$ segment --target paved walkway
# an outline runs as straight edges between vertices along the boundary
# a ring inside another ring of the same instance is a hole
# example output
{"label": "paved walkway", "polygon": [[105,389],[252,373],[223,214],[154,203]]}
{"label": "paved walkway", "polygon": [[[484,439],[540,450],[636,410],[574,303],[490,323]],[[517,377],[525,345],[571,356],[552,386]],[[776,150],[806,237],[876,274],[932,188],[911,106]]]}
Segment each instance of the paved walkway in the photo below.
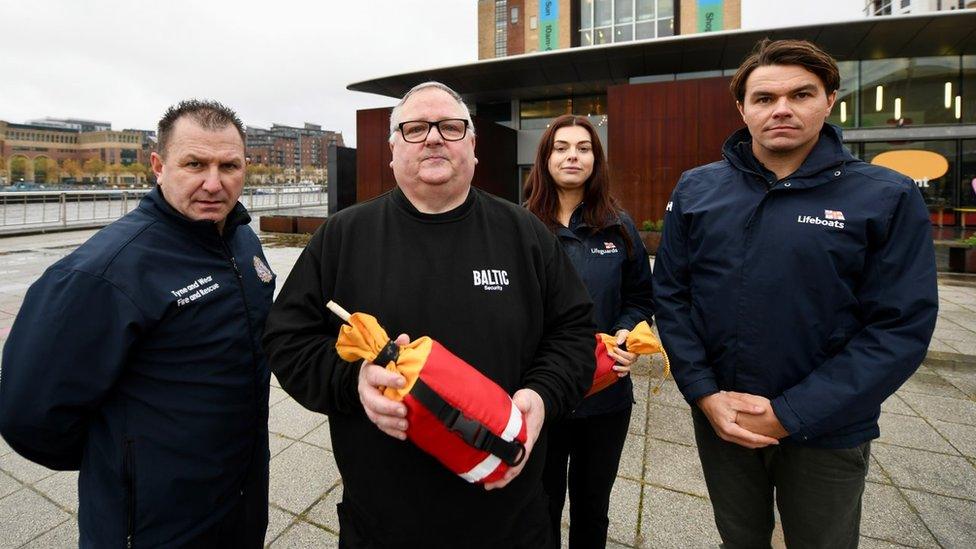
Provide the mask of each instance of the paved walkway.
{"label": "paved walkway", "polygon": [[[976,548],[976,287],[941,284],[940,289],[941,312],[930,359],[883,407],[880,439],[874,443],[864,503],[861,546],[868,548],[900,546]],[[636,404],[611,504],[610,547],[715,547],[719,544],[696,451],[688,407],[670,380],[657,395],[651,392],[661,369],[658,363],[643,363],[635,372]],[[337,543],[336,503],[341,499],[342,484],[334,462],[326,417],[303,409],[272,381],[270,422],[271,472],[268,541],[270,547],[334,547]],[[0,440],[0,547],[68,547],[77,545],[77,473],[51,471],[22,459]],[[87,232],[0,239],[0,344],[6,337],[27,287],[45,268],[92,234]],[[267,248],[268,261],[283,281],[301,250],[296,248]]]}

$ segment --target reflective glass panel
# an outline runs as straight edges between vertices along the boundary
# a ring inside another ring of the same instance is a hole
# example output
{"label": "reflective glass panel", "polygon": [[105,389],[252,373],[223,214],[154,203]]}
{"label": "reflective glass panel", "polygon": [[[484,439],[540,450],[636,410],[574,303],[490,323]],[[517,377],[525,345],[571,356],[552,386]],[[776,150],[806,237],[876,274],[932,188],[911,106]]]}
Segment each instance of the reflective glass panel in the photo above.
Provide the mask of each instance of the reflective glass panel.
{"label": "reflective glass panel", "polygon": [[593,0],[581,0],[581,29],[588,29],[593,27],[592,22]]}
{"label": "reflective glass panel", "polygon": [[614,20],[615,24],[633,23],[633,0],[615,0],[614,5]]}
{"label": "reflective glass panel", "polygon": [[618,26],[614,28],[614,42],[620,42],[629,41],[633,40],[633,25],[626,25]]}
{"label": "reflective glass panel", "polygon": [[657,23],[657,37],[674,36],[673,22],[673,18],[667,18],[665,19],[659,19]]}
{"label": "reflective glass panel", "polygon": [[870,162],[881,153],[892,151],[920,150],[934,152],[944,157],[948,163],[948,171],[941,177],[916,180],[925,199],[926,204],[932,207],[956,207],[955,197],[956,193],[955,184],[957,180],[956,149],[957,140],[934,140],[932,141],[872,142],[864,143],[864,155],[863,160]]}
{"label": "reflective glass panel", "polygon": [[959,205],[962,207],[976,207],[976,140],[963,140],[961,143],[962,150],[961,175],[961,183]]}
{"label": "reflective glass panel", "polygon": [[647,39],[655,37],[655,22],[649,22],[647,23],[639,23],[635,25],[636,31],[636,39]]}
{"label": "reflective glass panel", "polygon": [[957,122],[954,113],[954,96],[959,84],[960,57],[933,57],[866,60],[861,62],[861,126],[868,127],[891,125],[951,124]]}
{"label": "reflective glass panel", "polygon": [[842,61],[837,63],[841,78],[840,87],[837,92],[837,97],[832,112],[827,121],[833,124],[846,128],[856,127],[856,121],[858,109],[859,86],[858,61]]}
{"label": "reflective glass panel", "polygon": [[599,27],[604,26],[608,26],[612,24],[612,0],[594,0],[594,26]]}
{"label": "reflective glass panel", "polygon": [[976,55],[962,56],[962,86],[960,90],[954,94],[953,116],[958,120],[967,123],[976,123]]}
{"label": "reflective glass panel", "polygon": [[658,18],[671,17],[674,13],[674,0],[657,0]]}
{"label": "reflective glass panel", "polygon": [[655,0],[636,0],[636,21],[651,21],[655,19]]}

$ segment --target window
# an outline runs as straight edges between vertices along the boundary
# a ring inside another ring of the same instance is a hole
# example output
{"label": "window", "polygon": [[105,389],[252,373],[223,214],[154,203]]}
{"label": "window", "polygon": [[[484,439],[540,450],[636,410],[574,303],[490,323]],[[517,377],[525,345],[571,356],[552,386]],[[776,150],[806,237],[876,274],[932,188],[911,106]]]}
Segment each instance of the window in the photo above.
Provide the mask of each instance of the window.
{"label": "window", "polygon": [[644,39],[674,35],[674,22],[675,0],[580,0],[581,19],[580,32],[580,43],[584,46],[588,45]]}
{"label": "window", "polygon": [[864,161],[869,162],[881,153],[886,152],[904,150],[920,150],[933,152],[942,156],[948,161],[948,171],[941,177],[916,181],[921,190],[926,203],[931,206],[951,208],[957,206],[957,187],[956,140],[932,140],[928,141],[874,142],[864,143]]}
{"label": "window", "polygon": [[593,96],[581,96],[573,98],[565,98],[534,101],[521,101],[520,108],[521,129],[538,129],[545,128],[553,118],[566,114],[574,114],[584,116],[589,116],[594,124],[598,124],[606,115],[606,95],[595,95]]}
{"label": "window", "polygon": [[960,82],[959,78],[961,58],[957,56],[931,57],[866,60],[860,63],[861,94],[860,109],[861,116],[860,125],[864,127],[945,124],[960,122],[955,116],[955,99]]}
{"label": "window", "polygon": [[495,5],[495,57],[502,57],[507,56],[507,22],[506,18],[507,8],[507,0],[496,0]]}
{"label": "window", "polygon": [[840,72],[841,80],[834,106],[828,121],[833,124],[846,128],[856,127],[858,123],[857,116],[859,109],[859,74],[857,61],[842,61],[837,63]]}

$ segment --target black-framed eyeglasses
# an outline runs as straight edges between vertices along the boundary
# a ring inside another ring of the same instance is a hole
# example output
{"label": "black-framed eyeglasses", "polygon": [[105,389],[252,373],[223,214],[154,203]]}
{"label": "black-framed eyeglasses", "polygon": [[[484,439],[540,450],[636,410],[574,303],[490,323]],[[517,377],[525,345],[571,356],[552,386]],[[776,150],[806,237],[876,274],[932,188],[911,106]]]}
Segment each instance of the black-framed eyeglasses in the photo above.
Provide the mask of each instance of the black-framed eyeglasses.
{"label": "black-framed eyeglasses", "polygon": [[446,141],[460,141],[465,137],[468,126],[468,121],[464,119],[444,119],[435,122],[420,120],[402,122],[398,125],[398,129],[404,140],[409,143],[421,143],[426,140],[432,127],[437,127],[440,136]]}

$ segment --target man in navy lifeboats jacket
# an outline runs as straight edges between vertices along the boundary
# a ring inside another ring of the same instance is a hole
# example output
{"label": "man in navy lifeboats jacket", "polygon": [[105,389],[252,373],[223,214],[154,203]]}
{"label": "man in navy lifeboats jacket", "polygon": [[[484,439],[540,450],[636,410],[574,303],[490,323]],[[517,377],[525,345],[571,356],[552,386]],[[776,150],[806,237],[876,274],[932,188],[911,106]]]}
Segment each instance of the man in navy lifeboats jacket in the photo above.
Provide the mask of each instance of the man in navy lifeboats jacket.
{"label": "man in navy lifeboats jacket", "polygon": [[722,160],[683,173],[667,206],[663,238],[654,269],[658,327],[679,388],[692,408],[698,449],[719,532],[726,547],[769,547],[774,522],[773,501],[777,502],[787,545],[840,548],[857,546],[861,506],[871,440],[879,436],[880,405],[916,370],[926,354],[937,316],[936,272],[929,217],[920,191],[909,177],[855,159],[844,147],[840,129],[825,123],[835,101],[840,78],[835,60],[808,41],[763,41],[740,67],[730,86],[746,126],[726,140]]}
{"label": "man in navy lifeboats jacket", "polygon": [[246,168],[244,127],[233,111],[216,102],[190,100],[170,108],[159,123],[158,148],[150,160],[159,184],[129,213],[96,234],[76,250],[50,267],[28,290],[4,349],[0,387],[0,432],[14,451],[35,462],[56,470],[78,470],[80,546],[85,547],[262,547],[267,523],[269,371],[260,342],[276,283],[244,207],[238,203]]}

